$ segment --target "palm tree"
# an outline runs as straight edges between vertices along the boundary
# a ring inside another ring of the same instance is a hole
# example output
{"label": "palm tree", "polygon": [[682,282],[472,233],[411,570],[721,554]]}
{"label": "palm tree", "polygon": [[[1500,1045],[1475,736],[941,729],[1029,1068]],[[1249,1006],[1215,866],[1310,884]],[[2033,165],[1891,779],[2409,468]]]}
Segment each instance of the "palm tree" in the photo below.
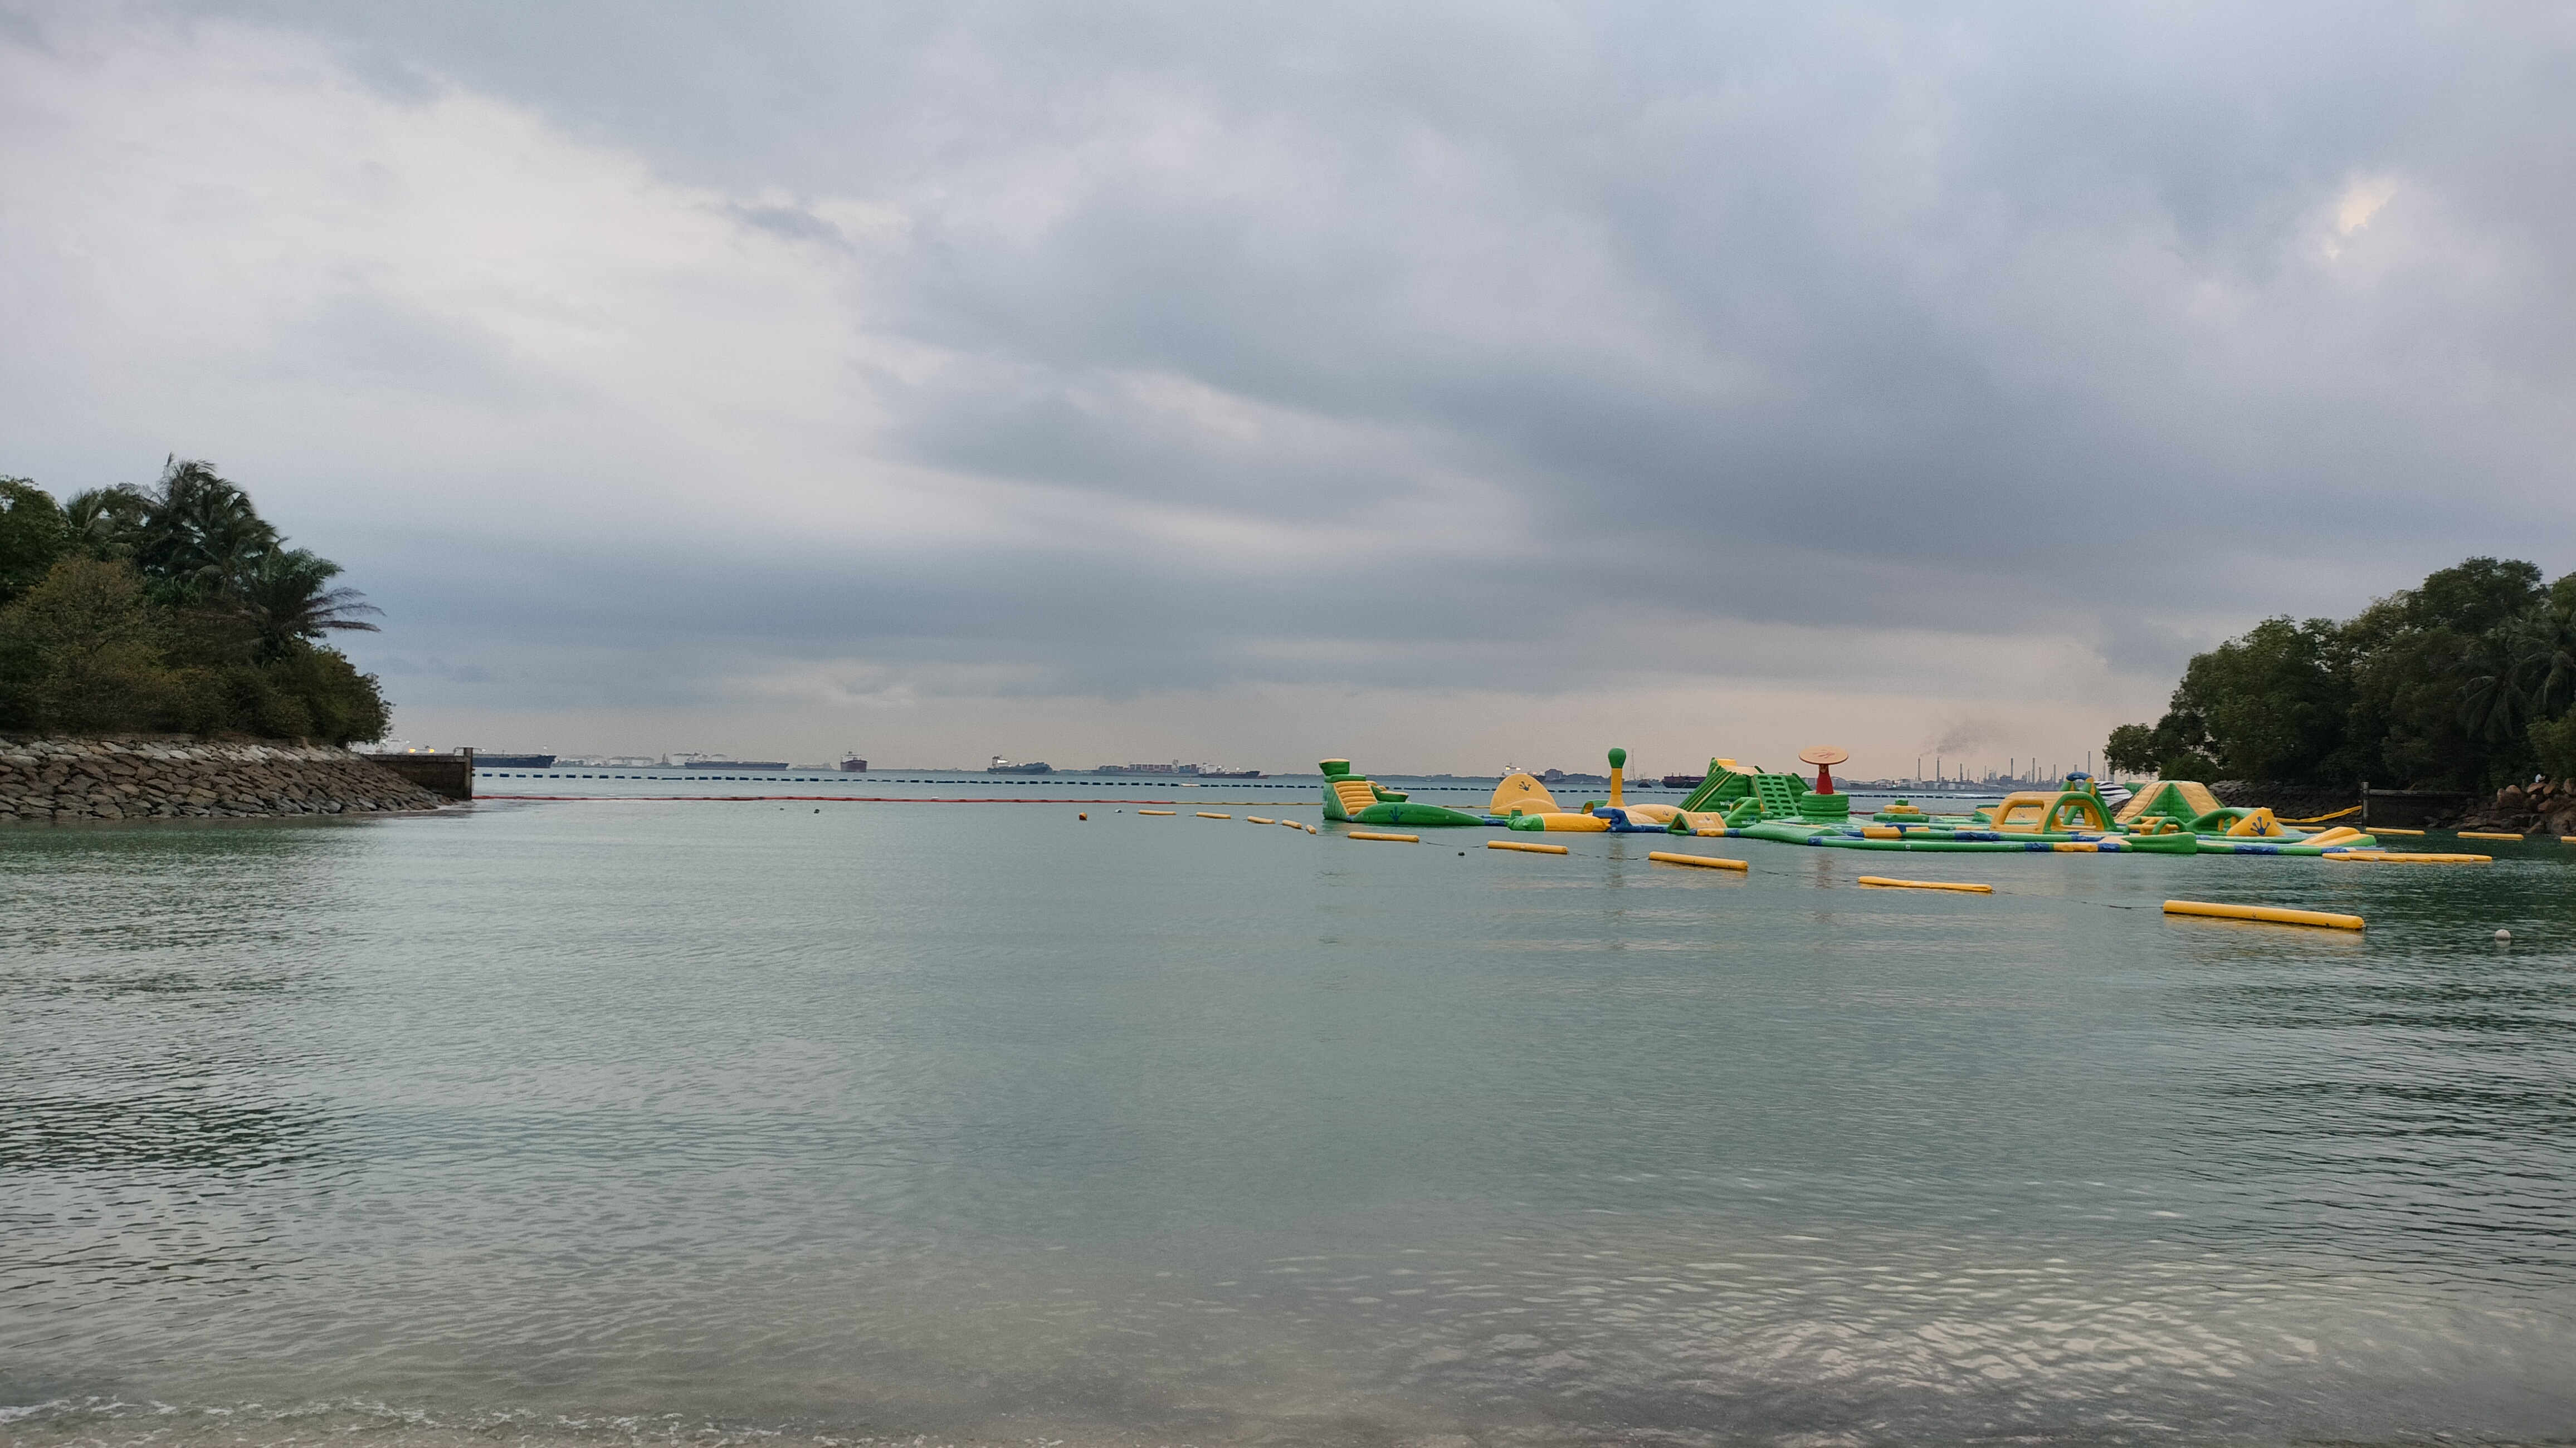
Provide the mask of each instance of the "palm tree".
{"label": "palm tree", "polygon": [[378,626],[359,615],[381,615],[355,588],[328,586],[342,571],[341,566],[306,549],[275,549],[255,557],[234,579],[228,593],[238,616],[252,635],[262,658],[284,656],[298,641],[315,639],[330,631],[379,631]]}
{"label": "palm tree", "polygon": [[2507,638],[2515,691],[2535,718],[2552,718],[2564,712],[2576,699],[2576,603],[2562,604],[2544,600],[2511,624]]}
{"label": "palm tree", "polygon": [[2458,721],[2471,737],[2496,742],[2518,732],[2528,703],[2520,687],[2514,656],[2504,642],[2491,634],[2469,641],[2455,660],[2456,677],[2461,678]]}
{"label": "palm tree", "polygon": [[259,517],[247,494],[200,461],[171,459],[154,490],[144,495],[147,508],[135,537],[135,562],[145,576],[167,581],[189,596],[201,599],[233,590],[261,558],[278,549],[282,541],[275,528]]}
{"label": "palm tree", "polygon": [[132,556],[152,503],[145,493],[131,485],[121,484],[75,493],[64,506],[65,522],[77,547],[102,560]]}

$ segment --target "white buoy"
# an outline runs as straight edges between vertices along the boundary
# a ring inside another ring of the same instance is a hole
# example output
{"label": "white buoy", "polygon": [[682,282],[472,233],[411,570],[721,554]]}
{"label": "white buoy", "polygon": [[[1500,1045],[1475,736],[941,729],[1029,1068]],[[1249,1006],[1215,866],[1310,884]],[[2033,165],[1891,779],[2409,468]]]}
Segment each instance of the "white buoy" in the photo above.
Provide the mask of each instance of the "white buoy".
{"label": "white buoy", "polygon": [[2494,939],[2501,942],[2510,940],[2511,936],[2510,931],[2506,929],[2499,929],[2494,932]]}

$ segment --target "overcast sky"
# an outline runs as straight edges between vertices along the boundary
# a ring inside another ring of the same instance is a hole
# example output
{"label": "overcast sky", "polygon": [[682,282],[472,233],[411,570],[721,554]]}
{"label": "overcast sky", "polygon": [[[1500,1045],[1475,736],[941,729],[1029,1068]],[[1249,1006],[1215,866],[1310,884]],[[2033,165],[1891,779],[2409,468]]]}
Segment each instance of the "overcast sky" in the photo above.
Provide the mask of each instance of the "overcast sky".
{"label": "overcast sky", "polygon": [[2154,717],[2187,655],[2272,613],[2339,615],[2471,553],[2576,568],[2576,8],[2556,5],[1723,6],[432,3],[0,4],[0,467],[56,491],[153,478],[166,454],[209,459],[388,612],[348,648],[397,701],[397,733],[425,744],[938,763],[1200,759],[1284,770],[1342,753],[1375,770],[1583,766],[1617,743],[1655,770],[1841,743],[1862,777],[2033,755],[2072,767],[2117,722]]}

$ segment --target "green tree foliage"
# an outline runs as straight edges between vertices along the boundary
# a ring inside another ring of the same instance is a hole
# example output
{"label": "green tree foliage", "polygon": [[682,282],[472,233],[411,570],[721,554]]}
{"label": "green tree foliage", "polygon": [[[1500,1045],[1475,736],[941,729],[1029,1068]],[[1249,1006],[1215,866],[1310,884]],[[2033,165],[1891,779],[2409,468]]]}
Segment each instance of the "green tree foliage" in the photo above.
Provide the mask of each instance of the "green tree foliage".
{"label": "green tree foliage", "polygon": [[2540,570],[2527,562],[2474,558],[2428,576],[2419,587],[2380,598],[2350,621],[2273,619],[2191,660],[2162,720],[2115,729],[2109,754],[2114,768],[2179,777],[2221,777],[2348,785],[2363,779],[2430,788],[2484,789],[2529,772],[2576,703],[2576,573],[2544,590]]}
{"label": "green tree foliage", "polygon": [[2352,764],[2339,778],[2389,779],[2432,788],[2480,789],[2529,771],[2523,712],[2512,676],[2509,637],[2517,621],[2544,599],[2539,569],[2525,562],[2475,558],[2428,576],[2422,586],[2380,599],[2345,626],[2354,650],[2352,732],[2357,743]]}
{"label": "green tree foliage", "polygon": [[2155,726],[2136,724],[2119,726],[2112,731],[2106,753],[2106,767],[2119,772],[2183,779],[2203,779],[2217,777],[2217,765],[2199,750],[2207,734],[2205,722],[2193,713],[2171,712]]}
{"label": "green tree foliage", "polygon": [[375,629],[363,616],[378,612],[353,589],[335,585],[339,565],[286,543],[241,490],[201,462],[173,460],[151,490],[120,486],[83,492],[64,507],[23,479],[0,482],[0,727],[49,730],[226,732],[347,742],[381,737],[390,721],[376,681],[319,641],[333,631]]}
{"label": "green tree foliage", "polygon": [[2161,761],[2152,727],[2142,723],[2115,726],[2108,737],[2104,753],[2105,767],[2117,773],[2146,774],[2155,772]]}
{"label": "green tree foliage", "polygon": [[330,586],[342,571],[339,565],[303,549],[278,548],[265,553],[241,570],[232,585],[240,625],[250,634],[259,657],[266,661],[284,658],[298,646],[336,630],[376,631],[377,626],[357,616],[381,613],[352,588]]}
{"label": "green tree foliage", "polygon": [[390,724],[389,710],[378,689],[374,676],[362,674],[339,651],[298,642],[256,667],[235,666],[224,673],[232,717],[249,721],[244,727],[270,737],[315,737],[341,742],[381,738]]}
{"label": "green tree foliage", "polygon": [[53,499],[25,478],[0,477],[0,605],[5,605],[37,584],[68,545],[64,515]]}
{"label": "green tree foliage", "polygon": [[2504,637],[2510,691],[2520,709],[2541,720],[2562,717],[2576,702],[2576,573],[2560,579],[2546,598],[2511,622]]}
{"label": "green tree foliage", "polygon": [[2576,777],[2576,711],[2555,720],[2535,723],[2528,732],[2539,771],[2556,778]]}
{"label": "green tree foliage", "polygon": [[71,545],[98,559],[129,557],[132,552],[131,540],[138,537],[150,505],[146,493],[130,485],[118,485],[74,494],[62,510],[71,534]]}
{"label": "green tree foliage", "polygon": [[141,584],[127,564],[72,557],[58,562],[35,587],[0,612],[0,664],[7,691],[0,698],[33,721],[72,731],[169,727],[185,685],[165,664],[165,628],[144,599]]}
{"label": "green tree foliage", "polygon": [[201,462],[172,460],[127,539],[138,570],[160,583],[166,600],[197,602],[237,595],[246,573],[283,546],[277,531],[258,515],[247,495]]}
{"label": "green tree foliage", "polygon": [[2272,780],[2315,778],[2343,743],[2344,715],[2348,707],[2339,627],[2332,620],[2312,619],[2300,624],[2278,617],[2191,660],[2175,693],[2171,710],[2202,721],[2205,739],[2182,739],[2185,747],[2213,752],[2236,777]]}

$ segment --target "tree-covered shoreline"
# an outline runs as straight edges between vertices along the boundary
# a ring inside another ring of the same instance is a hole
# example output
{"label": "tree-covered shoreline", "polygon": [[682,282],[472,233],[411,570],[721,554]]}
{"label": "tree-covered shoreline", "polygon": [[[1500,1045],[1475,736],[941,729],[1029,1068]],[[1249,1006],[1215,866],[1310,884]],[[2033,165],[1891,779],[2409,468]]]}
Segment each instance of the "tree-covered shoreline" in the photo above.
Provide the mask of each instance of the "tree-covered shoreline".
{"label": "tree-covered shoreline", "polygon": [[95,488],[59,502],[27,478],[0,477],[0,730],[84,733],[157,732],[309,739],[339,744],[382,737],[390,712],[375,680],[321,640],[333,631],[376,629],[365,617],[378,612],[353,589],[336,585],[340,565],[289,543],[240,489],[202,461],[172,459],[155,485]]}
{"label": "tree-covered shoreline", "polygon": [[2294,784],[2359,785],[2484,792],[2542,773],[2560,779],[2576,770],[2576,572],[2545,586],[2540,568],[2528,562],[2479,557],[2429,575],[2420,586],[2380,598],[2349,620],[2272,618],[2190,661],[2160,721],[2114,728],[2104,756],[2112,770],[2177,778],[2262,780]]}

